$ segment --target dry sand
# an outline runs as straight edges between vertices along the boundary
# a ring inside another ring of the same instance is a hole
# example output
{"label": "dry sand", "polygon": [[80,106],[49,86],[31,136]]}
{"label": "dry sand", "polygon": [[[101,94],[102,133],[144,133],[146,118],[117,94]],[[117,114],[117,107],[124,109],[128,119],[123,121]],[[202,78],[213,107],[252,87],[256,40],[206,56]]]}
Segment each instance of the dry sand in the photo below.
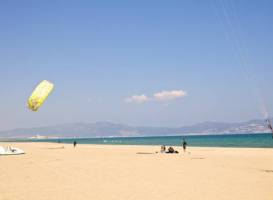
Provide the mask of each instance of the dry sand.
{"label": "dry sand", "polygon": [[[16,143],[11,145],[24,149],[27,154],[16,156],[0,156],[0,200],[63,200],[92,200],[164,200],[168,199],[177,200],[183,199],[187,200],[196,199],[220,200],[224,199],[235,200],[273,200],[273,149],[206,148],[189,148],[190,153],[170,154],[154,154],[160,148],[155,146],[78,145],[75,149],[69,144],[64,145],[64,149],[58,149],[64,144],[36,143]],[[8,145],[4,143],[0,143],[3,147]]]}

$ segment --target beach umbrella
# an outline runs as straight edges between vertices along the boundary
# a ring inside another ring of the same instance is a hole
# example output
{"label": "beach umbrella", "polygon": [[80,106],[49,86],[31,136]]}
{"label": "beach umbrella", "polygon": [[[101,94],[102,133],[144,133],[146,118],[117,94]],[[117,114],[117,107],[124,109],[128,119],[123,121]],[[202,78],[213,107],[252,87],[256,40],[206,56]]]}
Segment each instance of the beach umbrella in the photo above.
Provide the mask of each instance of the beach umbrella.
{"label": "beach umbrella", "polygon": [[37,111],[41,106],[47,98],[52,91],[54,87],[54,84],[46,80],[43,80],[43,81],[39,83],[32,93],[28,100],[28,108],[33,111]]}

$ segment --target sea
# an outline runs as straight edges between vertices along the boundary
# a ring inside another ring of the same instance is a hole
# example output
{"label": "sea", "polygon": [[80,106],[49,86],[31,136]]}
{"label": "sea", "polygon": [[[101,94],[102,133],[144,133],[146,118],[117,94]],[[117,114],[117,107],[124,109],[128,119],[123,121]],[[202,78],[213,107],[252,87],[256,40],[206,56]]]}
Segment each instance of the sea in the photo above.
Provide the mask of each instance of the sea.
{"label": "sea", "polygon": [[189,146],[206,147],[231,147],[254,148],[273,148],[273,141],[272,134],[228,134],[230,135],[224,134],[226,135],[201,135],[179,136],[171,136],[149,137],[128,137],[94,138],[70,138],[48,139],[21,139],[15,141],[38,142],[45,142],[64,143],[71,144],[75,141],[79,144],[93,144],[116,145],[156,145],[177,146],[181,146],[183,140],[184,138]]}

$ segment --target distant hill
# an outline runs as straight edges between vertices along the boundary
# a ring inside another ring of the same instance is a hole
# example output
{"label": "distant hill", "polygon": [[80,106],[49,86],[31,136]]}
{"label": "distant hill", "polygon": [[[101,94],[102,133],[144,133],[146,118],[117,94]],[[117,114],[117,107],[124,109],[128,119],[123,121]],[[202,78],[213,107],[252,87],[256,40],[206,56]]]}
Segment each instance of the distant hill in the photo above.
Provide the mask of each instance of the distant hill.
{"label": "distant hill", "polygon": [[210,122],[199,123],[194,125],[189,126],[185,126],[177,128],[159,127],[139,127],[126,125],[122,124],[118,124],[106,122],[88,123],[78,123],[64,124],[52,126],[18,129],[7,131],[0,131],[0,138],[24,138],[35,137],[37,134],[41,137],[62,137],[66,138],[71,137],[127,137],[150,136],[159,136],[178,135],[205,134],[203,135],[214,134],[224,134],[247,133],[264,133],[269,131],[264,120],[251,120],[253,121],[234,123]]}

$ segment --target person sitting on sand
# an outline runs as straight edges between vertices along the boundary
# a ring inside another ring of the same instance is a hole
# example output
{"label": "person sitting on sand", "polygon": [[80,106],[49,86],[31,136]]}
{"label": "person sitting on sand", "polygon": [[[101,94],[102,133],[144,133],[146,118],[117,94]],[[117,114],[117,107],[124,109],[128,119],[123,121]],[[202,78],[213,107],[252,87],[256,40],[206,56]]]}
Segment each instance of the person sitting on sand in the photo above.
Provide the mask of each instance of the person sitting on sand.
{"label": "person sitting on sand", "polygon": [[168,153],[174,153],[174,151],[173,147],[169,147],[168,149]]}
{"label": "person sitting on sand", "polygon": [[162,145],[161,147],[161,151],[159,152],[164,153],[166,152],[166,148],[165,145]]}
{"label": "person sitting on sand", "polygon": [[174,150],[174,148],[170,146],[168,149],[169,150],[165,153],[180,153],[178,151]]}

